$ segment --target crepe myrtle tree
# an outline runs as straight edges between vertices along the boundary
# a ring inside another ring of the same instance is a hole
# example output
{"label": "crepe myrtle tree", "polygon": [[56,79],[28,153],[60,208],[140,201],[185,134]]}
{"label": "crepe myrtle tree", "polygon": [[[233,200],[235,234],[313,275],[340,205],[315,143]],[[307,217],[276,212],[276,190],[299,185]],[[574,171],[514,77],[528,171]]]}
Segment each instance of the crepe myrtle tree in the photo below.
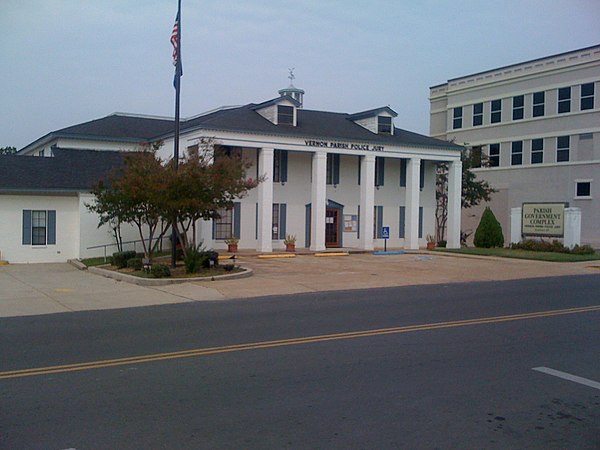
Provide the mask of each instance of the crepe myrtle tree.
{"label": "crepe myrtle tree", "polygon": [[[466,209],[480,204],[481,202],[490,200],[493,193],[498,191],[491,187],[487,181],[477,179],[476,174],[472,172],[472,168],[485,167],[489,166],[489,161],[483,153],[480,145],[478,147],[467,147],[461,152],[462,172],[461,207]],[[448,212],[448,163],[441,163],[437,165],[436,184],[436,208],[435,212],[436,224],[436,242],[445,240],[447,226]]]}
{"label": "crepe myrtle tree", "polygon": [[[197,146],[193,146],[179,163],[176,171],[174,161],[162,161],[156,152],[164,144],[160,141],[142,146],[139,151],[123,154],[123,166],[109,175],[108,183],[100,182],[91,190],[97,199],[86,207],[100,216],[99,226],[109,223],[119,225],[126,223],[135,225],[142,241],[145,257],[150,260],[162,238],[171,230],[171,224],[175,224],[179,241],[185,254],[189,246],[197,247],[195,239],[195,224],[197,220],[219,218],[218,209],[232,207],[234,199],[243,197],[248,190],[258,185],[261,179],[253,179],[245,176],[250,163],[235,155],[225,155],[215,160],[213,155],[221,150],[212,139],[201,139]],[[187,237],[192,229],[192,243]]]}

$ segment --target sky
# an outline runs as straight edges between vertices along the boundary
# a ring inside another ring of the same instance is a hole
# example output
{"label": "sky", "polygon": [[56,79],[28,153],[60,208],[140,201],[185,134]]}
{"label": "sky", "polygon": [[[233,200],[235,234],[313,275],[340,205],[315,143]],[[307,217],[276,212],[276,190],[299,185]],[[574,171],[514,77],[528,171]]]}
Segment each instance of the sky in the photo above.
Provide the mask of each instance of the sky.
{"label": "sky", "polygon": [[[278,96],[278,90],[289,85],[288,68],[295,68],[294,85],[305,90],[304,108],[352,113],[388,105],[398,113],[395,126],[427,135],[429,130],[429,87],[457,77],[572,50],[600,44],[600,0],[448,0],[182,0],[182,65],[181,117],[190,117],[221,106],[263,102]],[[174,101],[172,53],[170,38],[177,7],[177,0],[0,0],[0,145],[21,148],[50,132],[117,112],[174,117]]]}

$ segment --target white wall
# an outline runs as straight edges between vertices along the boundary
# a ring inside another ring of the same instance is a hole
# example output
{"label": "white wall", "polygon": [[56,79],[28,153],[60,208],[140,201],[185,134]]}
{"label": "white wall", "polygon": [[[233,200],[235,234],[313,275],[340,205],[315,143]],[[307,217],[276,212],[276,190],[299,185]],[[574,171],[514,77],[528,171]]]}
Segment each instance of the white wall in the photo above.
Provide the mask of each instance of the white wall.
{"label": "white wall", "polygon": [[[63,262],[69,259],[78,257],[79,249],[79,243],[78,239],[79,233],[78,221],[79,217],[78,198],[74,196],[40,196],[18,195],[0,195],[0,250],[3,259],[12,263]],[[27,245],[22,245],[22,231],[23,213],[25,209],[36,210],[56,210],[56,245],[37,246]]]}

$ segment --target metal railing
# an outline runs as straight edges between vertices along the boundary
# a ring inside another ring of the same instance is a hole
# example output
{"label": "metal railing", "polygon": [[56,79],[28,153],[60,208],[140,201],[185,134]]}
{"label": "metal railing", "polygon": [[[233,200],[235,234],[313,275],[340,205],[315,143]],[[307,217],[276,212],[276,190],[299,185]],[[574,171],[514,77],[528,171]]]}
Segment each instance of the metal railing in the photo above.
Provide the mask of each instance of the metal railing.
{"label": "metal railing", "polygon": [[[105,249],[104,250],[104,262],[108,261],[107,260],[107,247],[118,247],[119,244],[115,243],[105,244],[94,246],[87,247],[86,250],[101,248]],[[121,244],[124,252],[126,244],[133,244],[132,250],[137,252],[136,244],[140,243],[141,245],[142,239],[138,240],[128,241],[123,241]],[[167,240],[166,241],[170,243],[171,239],[171,236],[163,236],[160,240],[158,247],[158,251],[163,251],[163,241]]]}

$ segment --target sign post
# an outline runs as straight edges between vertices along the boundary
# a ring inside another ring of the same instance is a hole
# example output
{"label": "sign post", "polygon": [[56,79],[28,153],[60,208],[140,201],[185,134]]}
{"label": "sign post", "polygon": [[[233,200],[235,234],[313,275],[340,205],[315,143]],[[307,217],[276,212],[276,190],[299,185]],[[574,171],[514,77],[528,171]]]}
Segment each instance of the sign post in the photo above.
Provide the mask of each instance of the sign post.
{"label": "sign post", "polygon": [[387,251],[387,241],[389,238],[390,234],[390,230],[389,226],[383,226],[381,232],[381,236],[384,240],[384,251]]}

